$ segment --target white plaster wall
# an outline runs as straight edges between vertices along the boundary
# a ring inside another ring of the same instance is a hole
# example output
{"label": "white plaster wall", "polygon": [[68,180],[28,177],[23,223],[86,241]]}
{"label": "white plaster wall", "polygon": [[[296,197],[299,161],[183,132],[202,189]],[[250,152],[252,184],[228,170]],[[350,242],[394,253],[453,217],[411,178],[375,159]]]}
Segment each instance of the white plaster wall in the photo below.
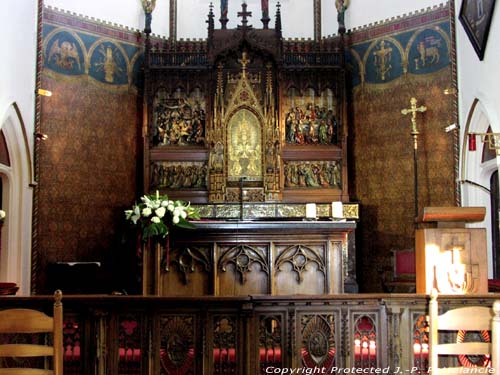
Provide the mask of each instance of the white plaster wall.
{"label": "white plaster wall", "polygon": [[36,0],[2,0],[0,14],[0,33],[1,37],[0,60],[0,119],[6,113],[7,109],[13,102],[17,103],[28,131],[33,134],[35,72],[36,62]]}
{"label": "white plaster wall", "polygon": [[[68,11],[140,30],[144,29],[144,15],[140,0],[88,0],[84,1],[64,0],[46,0],[44,4]],[[346,27],[350,29],[441,4],[444,0],[420,0],[411,2],[400,0],[352,0],[346,15]],[[314,33],[312,20],[313,12],[313,0],[280,0],[281,8],[284,38],[312,38]],[[177,38],[207,38],[207,26],[206,22],[209,9],[210,0],[178,0],[178,17],[177,34]],[[162,36],[168,37],[169,0],[157,0],[152,22],[152,33]],[[338,27],[335,5],[335,0],[322,0],[322,35],[336,34]],[[261,27],[261,19],[260,0],[247,0],[248,10],[253,13],[249,23],[257,27]],[[242,0],[229,0],[228,27],[233,28],[238,24],[239,20],[236,15],[241,9]],[[216,27],[220,27],[220,0],[212,0],[216,22]],[[278,0],[269,0],[271,27],[274,27],[275,10]]]}
{"label": "white plaster wall", "polygon": [[459,91],[460,121],[462,125],[465,125],[470,108],[475,98],[479,99],[491,123],[492,129],[496,132],[500,132],[500,71],[497,64],[500,60],[500,50],[498,47],[500,44],[500,6],[497,4],[493,17],[483,62],[479,60],[464,30],[458,19],[458,14],[462,0],[458,0],[456,5],[457,21],[457,34],[458,75]]}
{"label": "white plaster wall", "polygon": [[[7,214],[2,234],[2,263],[0,267],[0,280],[15,282],[20,286],[19,294],[29,294],[30,286],[30,274],[32,189],[28,186],[31,182],[29,174],[33,146],[36,50],[37,0],[3,0],[0,4],[0,32],[1,37],[0,60],[0,126],[4,132],[11,159],[11,167],[0,166],[0,171],[7,180],[4,186],[3,204]],[[28,140],[25,144],[21,120],[24,125]]]}
{"label": "white plaster wall", "polygon": [[[467,132],[486,132],[489,124],[493,131],[500,133],[500,71],[497,66],[500,58],[500,8],[497,4],[493,17],[483,62],[479,60],[458,18],[462,0],[457,0],[456,4],[458,77],[459,99],[459,113],[462,145],[460,179],[470,181],[489,188],[490,184],[490,176],[500,163],[500,159],[481,164],[481,150],[483,146],[478,136],[477,140],[477,151],[469,152],[467,148]],[[490,197],[484,190],[465,183],[462,190],[462,203],[466,206],[487,206],[487,216],[485,221],[471,225],[477,227],[483,227],[487,229],[488,253],[488,264],[489,278],[493,277],[492,255],[491,238],[491,215],[498,214],[490,211]],[[477,100],[479,101],[471,115],[471,119],[468,126],[468,119],[473,103]]]}
{"label": "white plaster wall", "polygon": [[365,25],[376,22],[383,21],[390,18],[400,16],[431,7],[446,3],[446,0],[419,0],[415,1],[399,0],[350,0],[351,3],[349,8],[346,13],[345,22],[348,29]]}
{"label": "white plaster wall", "polygon": [[[87,0],[83,1],[67,0],[44,0],[45,6],[49,6],[68,11],[73,12],[79,15],[91,17],[100,20],[130,27],[130,28],[144,30],[144,14],[140,0]],[[157,0],[152,20],[152,29],[155,34],[168,36],[168,22],[169,18],[168,14],[169,0]]]}

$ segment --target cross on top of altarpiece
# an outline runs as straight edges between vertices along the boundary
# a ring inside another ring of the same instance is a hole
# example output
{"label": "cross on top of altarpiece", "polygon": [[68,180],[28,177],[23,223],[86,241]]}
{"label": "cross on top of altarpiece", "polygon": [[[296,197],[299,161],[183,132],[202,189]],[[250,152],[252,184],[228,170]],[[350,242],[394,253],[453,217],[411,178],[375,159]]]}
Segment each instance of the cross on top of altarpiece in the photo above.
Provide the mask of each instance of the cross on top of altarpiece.
{"label": "cross on top of altarpiece", "polygon": [[252,28],[252,26],[250,25],[248,25],[248,21],[247,17],[251,17],[253,12],[247,11],[247,5],[245,1],[242,4],[242,11],[238,12],[237,15],[237,16],[242,18],[241,25],[238,25],[238,28]]}
{"label": "cross on top of altarpiece", "polygon": [[240,58],[239,60],[238,58],[238,62],[241,64],[242,68],[243,76],[246,76],[246,72],[247,66],[250,61],[248,58],[247,53],[246,51],[243,51],[241,60]]}

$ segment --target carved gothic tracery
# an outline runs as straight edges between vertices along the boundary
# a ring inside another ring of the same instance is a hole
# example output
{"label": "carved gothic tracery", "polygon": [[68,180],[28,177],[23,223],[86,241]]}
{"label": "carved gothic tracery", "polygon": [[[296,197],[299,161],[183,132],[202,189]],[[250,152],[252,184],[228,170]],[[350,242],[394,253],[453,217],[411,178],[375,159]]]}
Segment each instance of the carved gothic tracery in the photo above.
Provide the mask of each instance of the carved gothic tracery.
{"label": "carved gothic tracery", "polygon": [[282,339],[282,330],[283,320],[281,316],[277,315],[271,316],[260,316],[259,323],[259,361],[261,370],[265,373],[265,368],[271,366],[278,367],[282,365],[283,350],[284,350]]}
{"label": "carved gothic tracery", "polygon": [[226,271],[227,264],[233,264],[236,270],[240,275],[242,284],[246,283],[246,274],[251,271],[252,264],[256,263],[261,266],[261,271],[269,275],[269,263],[264,250],[259,248],[246,245],[239,245],[229,249],[221,258],[219,262],[219,266],[222,271]]}
{"label": "carved gothic tracery", "polygon": [[213,317],[214,330],[213,331],[213,354],[214,374],[231,374],[235,373],[237,357],[237,343],[238,333],[237,326],[238,320],[233,316],[225,315],[223,316],[217,316]]}
{"label": "carved gothic tracery", "polygon": [[353,335],[354,339],[354,365],[359,368],[372,368],[377,366],[378,351],[377,346],[377,337],[376,318],[368,314],[362,314],[364,315],[355,316],[354,325],[354,331]]}
{"label": "carved gothic tracery", "polygon": [[186,286],[189,282],[189,274],[196,272],[197,269],[208,273],[212,270],[210,255],[210,247],[190,247],[174,248],[171,254],[170,261],[170,265],[176,265],[180,276]]}
{"label": "carved gothic tracery", "polygon": [[303,275],[307,270],[308,265],[312,264],[316,264],[318,272],[325,274],[326,270],[324,255],[310,247],[302,245],[292,245],[282,251],[277,258],[275,263],[276,265],[277,272],[279,272],[284,264],[287,263],[291,264],[293,271],[297,273],[297,280],[299,284],[303,281]]}

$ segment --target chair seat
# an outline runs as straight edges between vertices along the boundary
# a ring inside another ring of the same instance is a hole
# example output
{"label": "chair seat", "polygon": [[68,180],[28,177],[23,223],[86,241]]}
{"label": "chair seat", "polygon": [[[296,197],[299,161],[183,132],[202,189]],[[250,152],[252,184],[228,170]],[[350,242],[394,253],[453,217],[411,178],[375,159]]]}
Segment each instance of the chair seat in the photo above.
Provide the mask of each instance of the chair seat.
{"label": "chair seat", "polygon": [[[500,308],[500,301],[494,301],[493,308],[486,306],[469,306],[449,307],[440,313],[438,305],[438,293],[435,288],[432,292],[429,307],[429,364],[432,374],[464,374],[466,370],[471,369],[461,358],[465,356],[479,356],[483,355],[491,358],[492,373],[500,372],[499,356],[500,352],[499,342]],[[476,336],[472,337],[468,340],[459,339],[459,332],[476,332],[491,331],[491,340]],[[486,370],[489,361],[475,369],[477,374],[489,372]],[[445,337],[441,335],[456,335],[457,339],[451,342]],[[454,367],[459,363],[463,367]],[[440,357],[447,360],[440,362]]]}
{"label": "chair seat", "polygon": [[[44,312],[39,310],[26,308],[0,309],[0,334],[5,335],[5,339],[0,342],[0,360],[3,366],[19,366],[19,363],[4,362],[1,358],[21,358],[26,357],[39,359],[32,364],[38,368],[16,367],[0,367],[0,375],[63,375],[63,319],[62,292],[58,289],[54,294],[53,315],[49,316]],[[20,342],[20,336],[31,335],[30,343]]]}
{"label": "chair seat", "polygon": [[9,375],[53,375],[54,372],[51,370],[38,369],[20,368],[6,368],[4,369],[0,369],[0,375],[4,375],[2,374]]}
{"label": "chair seat", "polygon": [[0,295],[15,295],[17,292],[19,288],[16,283],[12,282],[0,282]]}
{"label": "chair seat", "polygon": [[489,279],[488,282],[488,290],[489,292],[500,293],[500,279]]}

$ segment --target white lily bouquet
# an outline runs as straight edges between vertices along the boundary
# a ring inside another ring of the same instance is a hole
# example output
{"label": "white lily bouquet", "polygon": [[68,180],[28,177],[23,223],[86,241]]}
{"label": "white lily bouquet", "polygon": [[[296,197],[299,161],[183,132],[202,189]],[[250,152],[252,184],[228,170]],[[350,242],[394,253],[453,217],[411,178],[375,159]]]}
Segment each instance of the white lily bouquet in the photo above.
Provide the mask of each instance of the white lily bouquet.
{"label": "white lily bouquet", "polygon": [[184,228],[194,228],[194,225],[187,219],[199,219],[199,215],[196,209],[189,204],[179,200],[175,201],[169,200],[167,195],[160,196],[158,190],[155,195],[144,195],[141,199],[141,203],[134,205],[131,210],[125,210],[126,219],[131,221],[135,225],[140,225],[142,230],[142,239],[145,240],[152,237],[160,237],[165,238],[169,233],[169,229],[172,225]]}

